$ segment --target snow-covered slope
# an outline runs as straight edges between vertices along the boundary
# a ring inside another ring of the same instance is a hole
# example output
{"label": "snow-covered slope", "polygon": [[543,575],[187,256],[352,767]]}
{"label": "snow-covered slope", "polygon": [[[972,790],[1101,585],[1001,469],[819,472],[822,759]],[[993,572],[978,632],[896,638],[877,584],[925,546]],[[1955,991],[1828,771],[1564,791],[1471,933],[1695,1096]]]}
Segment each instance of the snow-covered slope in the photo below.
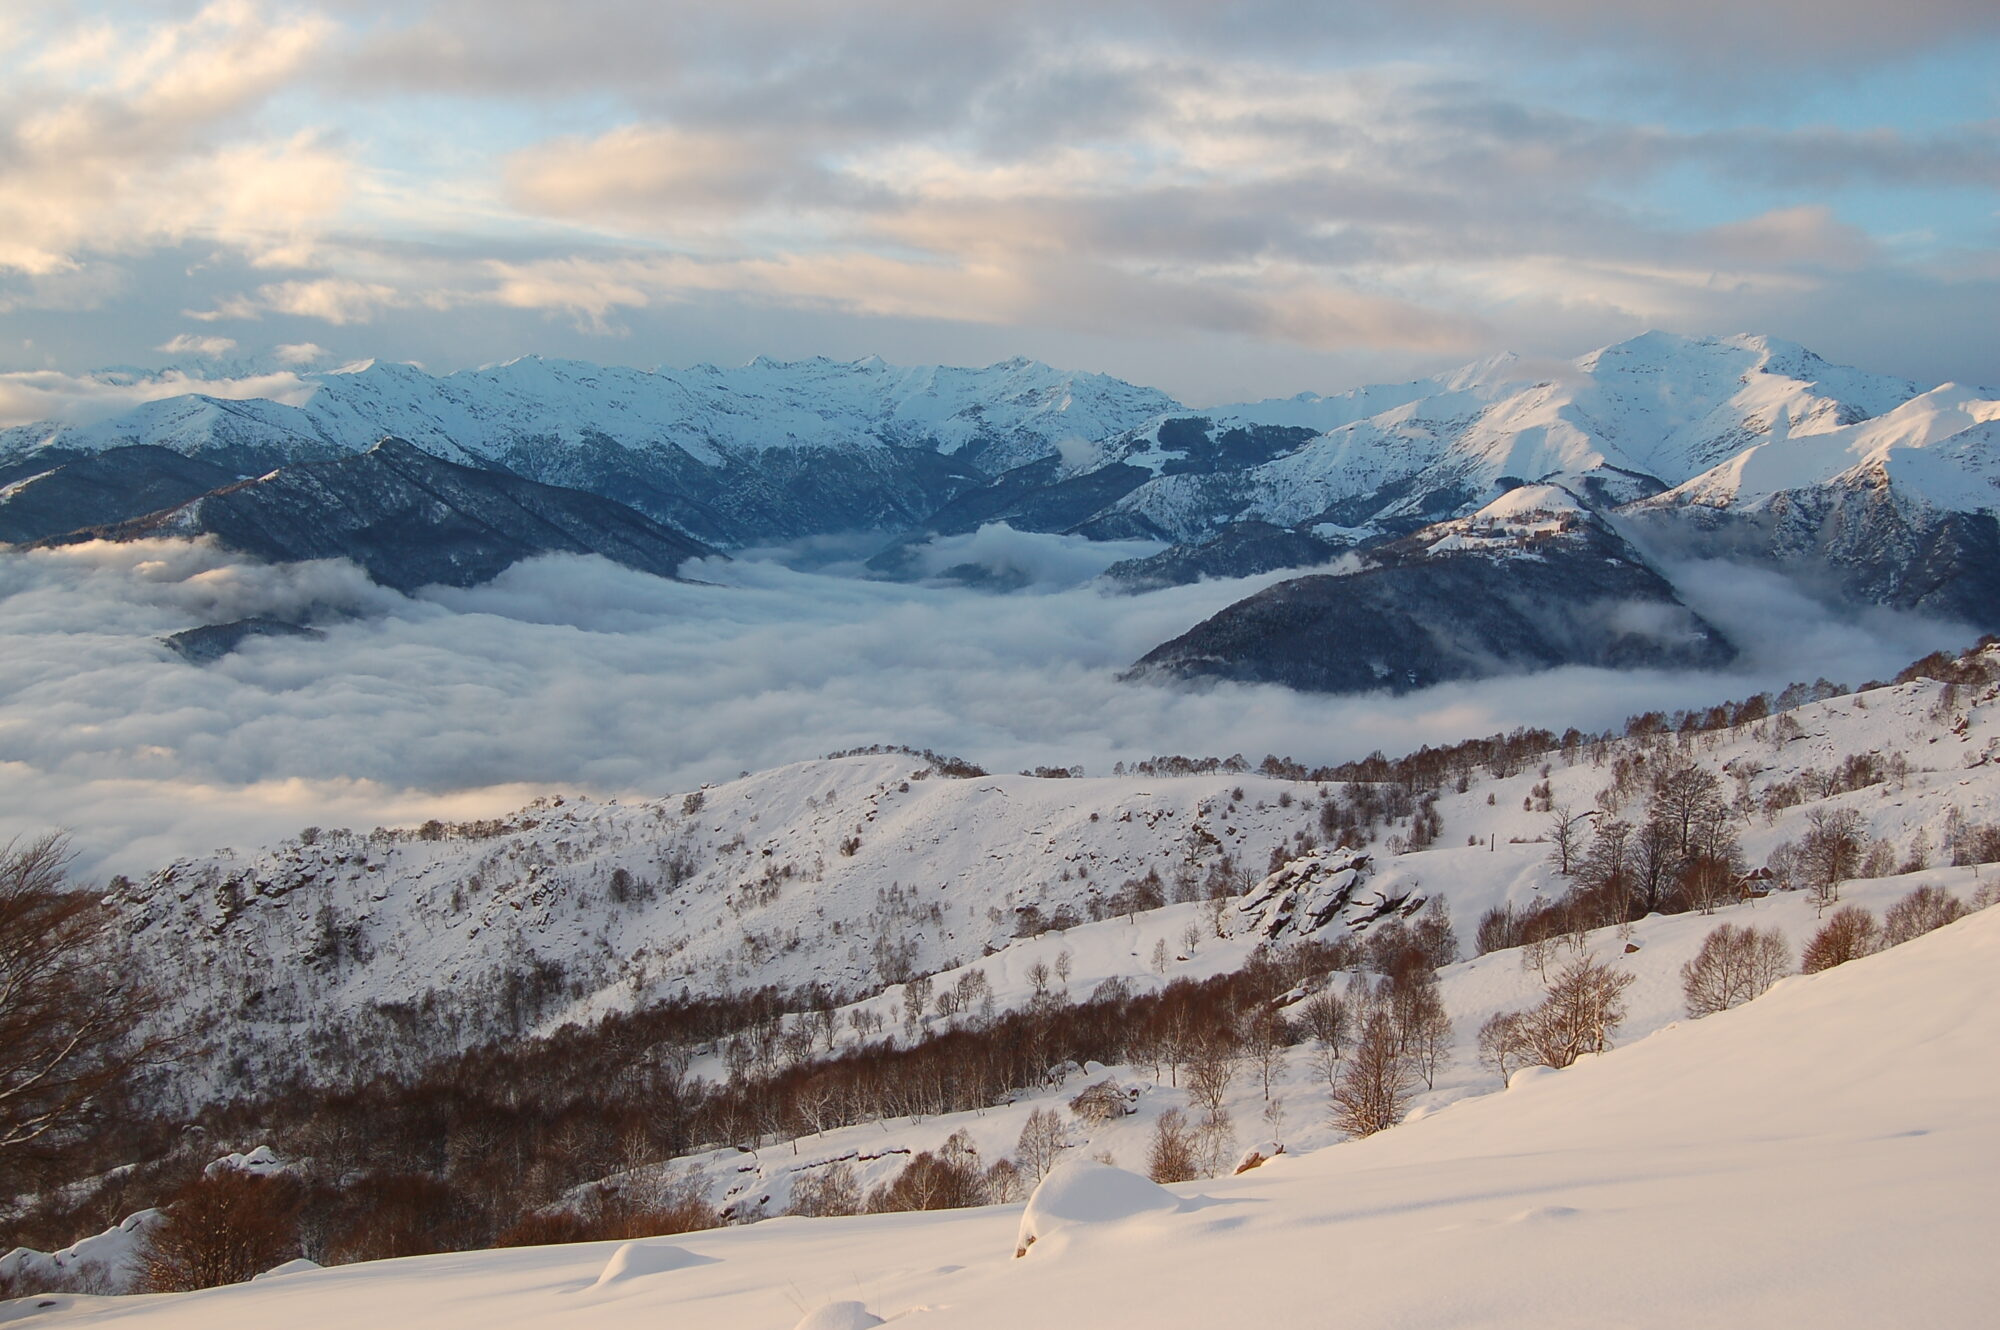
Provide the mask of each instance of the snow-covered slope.
{"label": "snow-covered slope", "polygon": [[[161,1020],[214,1035],[215,1045],[188,1067],[190,1095],[219,1087],[215,1079],[307,1064],[332,1077],[418,1063],[465,1044],[670,998],[821,984],[835,994],[896,1004],[895,984],[935,971],[946,984],[968,966],[1020,994],[1031,964],[1073,951],[1077,993],[1113,976],[1159,980],[1147,957],[1162,938],[1176,954],[1189,917],[1147,914],[1161,903],[1248,892],[1274,860],[1298,855],[1349,797],[1341,788],[1243,774],[1167,777],[946,777],[906,754],[802,762],[693,793],[622,804],[552,797],[503,821],[363,835],[326,829],[273,849],[184,860],[112,893],[137,955],[169,996]],[[2000,693],[1919,681],[1818,702],[1732,730],[1633,739],[1549,756],[1548,767],[1493,777],[1468,766],[1465,788],[1438,793],[1431,847],[1410,853],[1411,815],[1378,830],[1361,900],[1443,898],[1464,940],[1486,909],[1546,899],[1563,885],[1548,862],[1546,805],[1617,812],[1646,768],[1682,752],[1724,777],[1750,865],[1802,835],[1813,808],[1852,807],[1895,862],[1941,855],[1953,821],[2000,821]],[[1235,952],[1202,951],[1195,974],[1225,971],[1262,936],[1244,924]],[[1854,755],[1873,763],[1870,783],[1829,794]],[[1069,935],[1098,928],[1089,949]]]}
{"label": "snow-covered slope", "polygon": [[[592,1324],[742,1327],[898,1323],[999,1330],[1030,1324],[1185,1326],[1318,1324],[1335,1307],[1343,1320],[1422,1327],[1594,1325],[1982,1325],[1991,1317],[1988,1253],[1999,1232],[1984,1184],[2000,1166],[2000,1088],[1991,1054],[2000,1037],[1989,981],[2000,956],[2000,911],[1988,910],[1905,945],[1810,978],[1795,978],[1744,1008],[1672,1028],[1561,1072],[1519,1077],[1513,1087],[1351,1144],[1284,1156],[1240,1177],[1171,1187],[1176,1203],[1117,1203],[1119,1190],[1068,1177],[1067,1220],[1017,1259],[1021,1206],[777,1223],[675,1237],[658,1261],[611,1243],[363,1263],[202,1293],[113,1302],[63,1295],[31,1308],[38,1324],[83,1325],[114,1319],[149,1326],[349,1325],[361,1320],[504,1328],[586,1316]],[[617,1281],[600,1278],[616,1259],[621,1270],[657,1270]]]}
{"label": "snow-covered slope", "polygon": [[357,1070],[425,1059],[471,1042],[679,995],[713,995],[770,985],[870,994],[905,978],[971,962],[1022,934],[1085,921],[1111,907],[1128,880],[1152,878],[1164,897],[1203,895],[1216,872],[1251,882],[1311,821],[1289,784],[1246,775],[1161,779],[946,778],[907,754],[801,763],[690,794],[627,804],[553,798],[499,823],[369,835],[314,830],[308,843],[181,862],[117,891],[117,905],[143,962],[174,997],[164,1021],[219,1036],[196,1068],[292,1066],[302,1045],[329,1066]]}
{"label": "snow-covered slope", "polygon": [[1888,485],[1909,500],[1947,511],[1991,510],[2000,500],[2000,393],[1947,384],[1913,398],[1875,418],[1831,430],[1808,433],[1788,428],[1780,416],[1764,439],[1647,503],[1647,507],[1687,504],[1718,508],[1765,506],[1780,495],[1814,487],[1873,488]]}
{"label": "snow-covered slope", "polygon": [[[1233,476],[1163,475],[1121,499],[1119,510],[1178,541],[1197,538],[1223,521],[1248,518],[1291,527],[1315,522],[1363,530],[1459,515],[1486,501],[1502,477],[1591,488],[1612,503],[1639,498],[1685,482],[1761,441],[1780,414],[1801,442],[1891,410],[1918,394],[1914,384],[1829,364],[1797,345],[1762,336],[1690,338],[1655,332],[1588,354],[1552,378],[1520,378],[1515,361],[1503,359],[1409,386],[1407,394],[1370,389],[1329,402],[1355,403],[1355,414],[1295,451]],[[1281,402],[1241,407],[1242,419],[1285,423],[1308,418],[1321,404]]]}

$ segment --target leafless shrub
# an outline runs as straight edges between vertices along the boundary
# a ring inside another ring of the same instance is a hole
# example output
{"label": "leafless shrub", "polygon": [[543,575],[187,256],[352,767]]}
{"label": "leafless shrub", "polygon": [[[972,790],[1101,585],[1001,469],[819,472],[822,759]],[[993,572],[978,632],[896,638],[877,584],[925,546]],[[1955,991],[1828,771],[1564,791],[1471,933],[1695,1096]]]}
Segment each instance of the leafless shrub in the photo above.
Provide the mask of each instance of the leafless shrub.
{"label": "leafless shrub", "polygon": [[1585,1054],[1602,1052],[1610,1047],[1610,1035],[1626,1016],[1624,993],[1634,980],[1633,974],[1617,971],[1590,955],[1572,960],[1549,984],[1543,1002],[1521,1015],[1520,1035],[1533,1063],[1559,1069],[1566,1067]]}
{"label": "leafless shrub", "polygon": [[936,1153],[922,1152],[916,1155],[894,1180],[870,1191],[867,1209],[874,1212],[950,1209],[981,1205],[988,1202],[984,1176],[968,1136],[962,1131],[954,1132]]}
{"label": "leafless shrub", "polygon": [[1737,1006],[1761,994],[1791,968],[1791,950],[1780,932],[1725,923],[1709,933],[1696,957],[1681,968],[1681,979],[1689,1017],[1698,1018]]}
{"label": "leafless shrub", "polygon": [[1918,887],[1888,909],[1884,921],[1884,946],[1895,946],[1955,921],[1966,913],[1966,908],[1956,897],[1938,887],[1927,885]]}
{"label": "leafless shrub", "polygon": [[1179,1108],[1166,1109],[1157,1120],[1149,1149],[1148,1176],[1154,1181],[1161,1184],[1191,1180],[1197,1176],[1197,1142],[1195,1132]]}
{"label": "leafless shrub", "polygon": [[1062,1153],[1072,1145],[1065,1127],[1055,1110],[1047,1107],[1038,1107],[1031,1112],[1018,1138],[1015,1155],[1020,1167],[1038,1182],[1054,1168]]}
{"label": "leafless shrub", "polygon": [[861,1209],[862,1198],[859,1184],[852,1166],[845,1162],[836,1162],[800,1178],[793,1186],[791,1214],[809,1217],[825,1217],[854,1214]]}
{"label": "leafless shrub", "polygon": [[1807,943],[1802,955],[1802,972],[1816,973],[1871,953],[1880,945],[1880,929],[1872,914],[1862,907],[1850,905],[1837,909]]}
{"label": "leafless shrub", "polygon": [[1338,1078],[1332,1096],[1331,1124],[1355,1137],[1366,1137],[1402,1121],[1415,1080],[1414,1071],[1402,1052],[1391,1014],[1384,1009],[1371,1013],[1350,1060]]}
{"label": "leafless shrub", "polygon": [[231,1168],[221,1168],[186,1185],[167,1203],[164,1220],[149,1233],[143,1252],[143,1287],[152,1292],[185,1291],[241,1282],[299,1255],[298,1221],[304,1198],[301,1187],[291,1176],[259,1176]]}

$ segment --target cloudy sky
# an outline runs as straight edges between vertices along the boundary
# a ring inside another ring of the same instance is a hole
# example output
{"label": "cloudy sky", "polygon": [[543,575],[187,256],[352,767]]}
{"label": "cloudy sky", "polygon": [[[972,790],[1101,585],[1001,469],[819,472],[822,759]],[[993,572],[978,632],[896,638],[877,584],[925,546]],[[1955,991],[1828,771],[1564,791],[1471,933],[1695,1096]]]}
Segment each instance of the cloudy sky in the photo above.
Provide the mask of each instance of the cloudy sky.
{"label": "cloudy sky", "polygon": [[1498,350],[1571,355],[1654,325],[1687,332],[1772,331],[1853,363],[1924,380],[2000,381],[1990,321],[2000,282],[2000,7],[1989,0],[1246,0],[1015,0],[1014,4],[781,0],[450,0],[45,4],[0,10],[0,372],[73,372],[113,363],[316,364],[376,355],[450,369],[536,351],[638,365],[817,354],[982,364],[1018,353],[1155,384],[1193,403],[1407,376]]}

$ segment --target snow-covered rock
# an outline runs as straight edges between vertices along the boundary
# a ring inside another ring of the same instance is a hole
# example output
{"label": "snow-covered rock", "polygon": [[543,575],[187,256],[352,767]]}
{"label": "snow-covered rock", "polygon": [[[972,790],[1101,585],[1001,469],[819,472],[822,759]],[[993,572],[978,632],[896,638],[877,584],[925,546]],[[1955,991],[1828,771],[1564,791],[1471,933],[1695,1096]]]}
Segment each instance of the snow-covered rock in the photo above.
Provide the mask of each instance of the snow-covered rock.
{"label": "snow-covered rock", "polygon": [[1073,1159],[1060,1164],[1043,1179],[1029,1199],[1018,1228],[1015,1255],[1023,1256],[1036,1244],[1063,1230],[1084,1226],[1109,1225],[1144,1215],[1177,1211],[1184,1207],[1183,1199],[1139,1174],[1089,1159]]}
{"label": "snow-covered rock", "polygon": [[870,1330],[885,1323],[884,1319],[871,1313],[860,1301],[843,1300],[826,1303],[810,1312],[797,1323],[793,1330]]}
{"label": "snow-covered rock", "polygon": [[712,1258],[699,1256],[679,1246],[653,1241],[630,1241],[620,1245],[606,1263],[592,1287],[603,1288],[646,1276],[712,1263]]}

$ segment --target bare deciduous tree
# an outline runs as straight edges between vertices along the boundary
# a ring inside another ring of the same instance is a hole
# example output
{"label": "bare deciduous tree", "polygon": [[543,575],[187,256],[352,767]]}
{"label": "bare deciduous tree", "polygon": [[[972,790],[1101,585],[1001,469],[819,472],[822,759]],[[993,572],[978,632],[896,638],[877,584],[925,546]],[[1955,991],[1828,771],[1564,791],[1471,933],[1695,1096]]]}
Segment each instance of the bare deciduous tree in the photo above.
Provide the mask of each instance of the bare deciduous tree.
{"label": "bare deciduous tree", "polygon": [[163,1060],[171,1049],[165,1037],[140,1038],[134,1033],[149,1004],[148,996],[110,950],[106,911],[92,894],[69,889],[65,874],[71,851],[62,835],[47,835],[26,843],[11,842],[0,848],[0,1183],[19,1179],[23,1170],[54,1160],[115,1108],[139,1070]]}
{"label": "bare deciduous tree", "polygon": [[1821,808],[1808,810],[1809,829],[1799,843],[1799,860],[1817,907],[1822,910],[1838,901],[1840,883],[1858,872],[1865,849],[1861,815],[1852,808]]}
{"label": "bare deciduous tree", "polygon": [[1514,1070],[1533,1063],[1534,1059],[1525,1026],[1526,1014],[1518,1012],[1500,1012],[1489,1018],[1482,1026],[1477,1037],[1478,1056],[1481,1065],[1498,1074],[1504,1085]]}
{"label": "bare deciduous tree", "polygon": [[860,1187],[852,1166],[844,1162],[837,1162],[814,1172],[804,1174],[794,1185],[790,1213],[808,1217],[829,1217],[858,1213],[862,1203]]}
{"label": "bare deciduous tree", "polygon": [[298,1255],[298,1218],[304,1200],[302,1190],[293,1178],[283,1175],[263,1177],[225,1166],[188,1184],[167,1204],[162,1222],[148,1235],[143,1254],[143,1283],[152,1292],[186,1291],[245,1281]]}
{"label": "bare deciduous tree", "polygon": [[1872,914],[1860,906],[1848,905],[1836,910],[1810,940],[1803,951],[1801,969],[1806,973],[1816,973],[1871,953],[1880,943],[1880,929]]}
{"label": "bare deciduous tree", "polygon": [[1414,1080],[1413,1070],[1401,1051],[1391,1014],[1379,1009],[1369,1016],[1350,1059],[1338,1078],[1332,1096],[1331,1125],[1361,1138],[1397,1124],[1405,1113]]}
{"label": "bare deciduous tree", "polygon": [[1919,886],[1887,910],[1884,921],[1884,945],[1895,946],[1954,921],[1966,913],[1965,906],[1954,896],[1937,886]]}
{"label": "bare deciduous tree", "polygon": [[1434,1088],[1436,1071],[1449,1053],[1452,1025],[1441,999],[1434,976],[1421,976],[1398,986],[1393,994],[1392,1009],[1401,1048],[1416,1074],[1421,1075],[1427,1088]]}
{"label": "bare deciduous tree", "polygon": [[1737,1006],[1758,996],[1791,969],[1791,950],[1780,932],[1724,923],[1708,935],[1696,957],[1681,968],[1681,979],[1689,1017],[1698,1018]]}
{"label": "bare deciduous tree", "polygon": [[1566,804],[1558,806],[1552,811],[1548,825],[1548,837],[1551,843],[1549,858],[1561,876],[1569,877],[1581,856],[1586,825],[1598,812],[1593,809],[1578,813]]}
{"label": "bare deciduous tree", "polygon": [[1038,1107],[1031,1112],[1017,1140],[1015,1155],[1018,1165],[1038,1182],[1052,1170],[1063,1152],[1072,1147],[1067,1131],[1058,1114],[1049,1107]]}
{"label": "bare deciduous tree", "polygon": [[1197,1175],[1196,1165],[1197,1145],[1195,1133],[1180,1108],[1167,1109],[1157,1120],[1149,1149],[1148,1176],[1154,1181],[1161,1184],[1191,1180]]}
{"label": "bare deciduous tree", "polygon": [[1326,1078],[1330,1088],[1334,1080],[1338,1064],[1344,1053],[1351,1029],[1351,1018],[1348,1003],[1329,989],[1316,994],[1301,1006],[1298,1020],[1302,1030],[1313,1042],[1314,1064]]}
{"label": "bare deciduous tree", "polygon": [[1592,956],[1582,956],[1571,962],[1549,983],[1543,1002],[1522,1015],[1521,1031],[1535,1063],[1559,1069],[1569,1066],[1581,1055],[1606,1051],[1610,1045],[1610,1036],[1626,1015],[1624,992],[1636,979],[1631,973],[1617,971]]}
{"label": "bare deciduous tree", "polygon": [[1214,1031],[1197,1043],[1187,1060],[1188,1090],[1192,1103],[1202,1110],[1203,1122],[1217,1121],[1223,1114],[1227,1091],[1235,1077],[1241,1058],[1240,1046],[1231,1031]]}

